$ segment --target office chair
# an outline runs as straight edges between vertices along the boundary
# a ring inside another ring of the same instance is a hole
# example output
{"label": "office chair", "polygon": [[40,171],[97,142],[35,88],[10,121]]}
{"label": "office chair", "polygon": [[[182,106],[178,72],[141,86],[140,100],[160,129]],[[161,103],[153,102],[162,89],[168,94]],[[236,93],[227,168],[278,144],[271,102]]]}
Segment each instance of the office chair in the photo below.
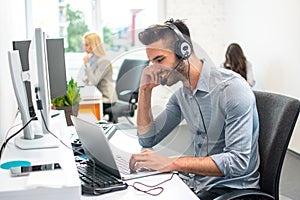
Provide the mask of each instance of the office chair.
{"label": "office chair", "polygon": [[259,134],[260,168],[259,166],[260,178],[260,189],[258,190],[251,189],[239,190],[225,194],[215,199],[217,200],[248,199],[272,199],[279,200],[279,185],[281,170],[291,136],[300,111],[300,101],[296,99],[282,95],[260,91],[254,91],[256,98],[258,112],[260,125]]}
{"label": "office chair", "polygon": [[143,70],[149,63],[149,60],[125,59],[124,60],[119,70],[115,86],[116,94],[117,92],[118,102],[109,108],[104,111],[108,114],[112,114],[113,117],[112,122],[114,123],[118,123],[118,118],[123,116],[126,117],[129,122],[133,125],[133,124],[128,117],[133,117],[136,107],[137,109],[138,95],[138,91],[140,82],[140,78]]}

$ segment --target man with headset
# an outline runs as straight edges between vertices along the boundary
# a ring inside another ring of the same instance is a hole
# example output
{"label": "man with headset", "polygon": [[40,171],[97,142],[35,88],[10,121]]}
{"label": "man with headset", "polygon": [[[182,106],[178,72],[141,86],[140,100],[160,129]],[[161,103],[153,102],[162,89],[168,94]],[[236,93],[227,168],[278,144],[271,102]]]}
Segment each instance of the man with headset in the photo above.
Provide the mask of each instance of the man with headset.
{"label": "man with headset", "polygon": [[[140,144],[145,148],[153,147],[169,134],[181,121],[185,119],[194,138],[194,144],[195,156],[171,158],[162,156],[150,150],[145,150],[140,153],[133,154],[130,161],[130,169],[135,170],[145,167],[164,172],[177,171],[188,175],[187,183],[197,194],[199,198],[207,200],[236,189],[259,188],[259,180],[260,176],[258,171],[259,163],[258,138],[259,124],[255,98],[251,89],[242,77],[231,71],[210,66],[205,60],[201,60],[195,55],[191,41],[189,30],[183,21],[170,19],[162,25],[154,25],[139,33],[139,39],[146,47],[146,53],[152,64],[144,69],[141,79],[139,91],[139,102],[137,116],[138,135]],[[180,81],[183,85],[170,98],[164,110],[154,119],[151,110],[151,99],[152,89],[160,84],[170,86]]]}

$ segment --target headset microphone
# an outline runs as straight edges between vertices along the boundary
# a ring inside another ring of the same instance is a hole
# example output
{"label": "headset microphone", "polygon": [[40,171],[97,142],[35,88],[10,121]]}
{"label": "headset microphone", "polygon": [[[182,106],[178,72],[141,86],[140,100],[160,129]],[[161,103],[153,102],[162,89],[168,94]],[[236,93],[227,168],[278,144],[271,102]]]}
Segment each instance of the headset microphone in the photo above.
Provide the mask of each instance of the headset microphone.
{"label": "headset microphone", "polygon": [[166,85],[168,78],[165,78],[161,80],[161,85],[164,85],[162,86]]}
{"label": "headset microphone", "polygon": [[162,86],[166,85],[169,77],[177,68],[184,59],[185,58],[181,58],[178,62],[176,66],[170,71],[166,77],[161,80],[161,85],[164,85]]}

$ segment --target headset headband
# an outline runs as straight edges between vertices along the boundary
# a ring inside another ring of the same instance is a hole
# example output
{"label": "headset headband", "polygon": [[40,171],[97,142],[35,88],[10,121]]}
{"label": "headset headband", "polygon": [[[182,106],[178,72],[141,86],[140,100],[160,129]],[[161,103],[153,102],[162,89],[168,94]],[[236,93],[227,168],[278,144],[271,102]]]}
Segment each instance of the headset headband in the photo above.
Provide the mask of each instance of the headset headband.
{"label": "headset headband", "polygon": [[181,31],[173,24],[169,22],[168,22],[164,24],[169,28],[174,31],[174,32],[177,36],[178,40],[175,45],[175,53],[179,59],[186,59],[190,57],[191,53],[191,45],[184,37]]}

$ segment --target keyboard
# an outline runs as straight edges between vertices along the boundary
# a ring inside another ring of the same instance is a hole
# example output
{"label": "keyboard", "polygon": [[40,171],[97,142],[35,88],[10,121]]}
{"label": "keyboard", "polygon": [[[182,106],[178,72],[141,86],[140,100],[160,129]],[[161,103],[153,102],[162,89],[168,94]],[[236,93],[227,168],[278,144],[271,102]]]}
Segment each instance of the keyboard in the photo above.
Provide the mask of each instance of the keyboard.
{"label": "keyboard", "polygon": [[128,175],[132,173],[132,172],[129,167],[129,161],[125,159],[121,156],[119,155],[115,155],[115,158],[116,164],[119,170],[122,174]]}
{"label": "keyboard", "polygon": [[98,166],[93,164],[92,162],[85,158],[82,158],[82,156],[75,156],[75,159],[78,172],[80,180],[81,180],[82,194],[98,195],[110,192],[118,191],[126,189],[128,185],[112,175],[102,169]]}
{"label": "keyboard", "polygon": [[104,123],[97,123],[96,122],[97,126],[101,127],[104,131],[105,135],[106,135],[107,139],[109,139],[113,136],[117,129],[118,128],[114,125],[116,124]]}

